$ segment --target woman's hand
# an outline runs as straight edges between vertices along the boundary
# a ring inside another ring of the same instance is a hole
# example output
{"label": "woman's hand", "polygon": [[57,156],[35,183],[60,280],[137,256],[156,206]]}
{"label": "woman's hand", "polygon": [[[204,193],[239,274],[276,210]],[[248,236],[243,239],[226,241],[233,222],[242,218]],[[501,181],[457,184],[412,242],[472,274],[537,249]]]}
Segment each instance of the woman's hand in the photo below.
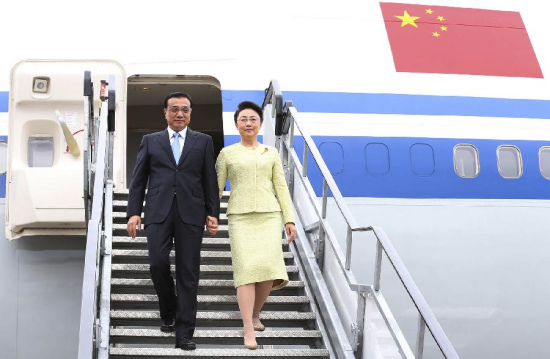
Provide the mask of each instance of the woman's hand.
{"label": "woman's hand", "polygon": [[288,239],[288,243],[290,243],[294,241],[296,236],[296,231],[294,223],[293,223],[290,222],[285,224],[285,228]]}

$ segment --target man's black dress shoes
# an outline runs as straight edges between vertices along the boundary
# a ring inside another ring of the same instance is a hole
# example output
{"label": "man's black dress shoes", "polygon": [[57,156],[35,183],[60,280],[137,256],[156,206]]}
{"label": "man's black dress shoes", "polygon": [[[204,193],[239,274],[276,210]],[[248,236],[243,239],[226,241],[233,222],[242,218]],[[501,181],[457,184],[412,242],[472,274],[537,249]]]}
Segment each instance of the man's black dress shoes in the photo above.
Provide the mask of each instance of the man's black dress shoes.
{"label": "man's black dress shoes", "polygon": [[161,326],[160,328],[161,332],[168,333],[174,332],[175,330],[175,319],[172,319],[167,322],[164,322]]}
{"label": "man's black dress shoes", "polygon": [[176,340],[176,346],[174,347],[184,350],[194,350],[196,349],[196,345],[193,341],[186,337],[178,337]]}

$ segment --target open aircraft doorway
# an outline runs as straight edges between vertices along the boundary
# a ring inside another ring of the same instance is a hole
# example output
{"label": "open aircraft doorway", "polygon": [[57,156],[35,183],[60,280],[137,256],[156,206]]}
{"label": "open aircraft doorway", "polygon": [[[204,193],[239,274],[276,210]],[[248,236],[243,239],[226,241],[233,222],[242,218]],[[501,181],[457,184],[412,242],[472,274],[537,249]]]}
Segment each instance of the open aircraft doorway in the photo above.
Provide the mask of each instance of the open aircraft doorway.
{"label": "open aircraft doorway", "polygon": [[193,109],[189,128],[210,135],[213,139],[215,156],[220,152],[224,145],[221,86],[219,81],[215,78],[210,76],[184,75],[133,75],[128,78],[127,109],[126,186],[130,183],[138,149],[144,135],[163,130],[168,126],[163,114],[163,103],[166,96],[173,92],[186,92],[193,98]]}

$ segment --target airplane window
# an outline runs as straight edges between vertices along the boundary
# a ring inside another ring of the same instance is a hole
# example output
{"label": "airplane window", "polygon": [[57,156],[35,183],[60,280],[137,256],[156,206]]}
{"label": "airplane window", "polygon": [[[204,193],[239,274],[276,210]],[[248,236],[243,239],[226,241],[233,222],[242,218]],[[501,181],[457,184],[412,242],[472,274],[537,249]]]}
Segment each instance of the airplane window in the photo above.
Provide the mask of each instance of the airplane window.
{"label": "airplane window", "polygon": [[52,167],[53,165],[54,154],[53,147],[53,137],[29,137],[28,158],[28,163],[29,167]]}
{"label": "airplane window", "polygon": [[0,175],[5,175],[7,170],[7,143],[4,141],[0,141]]}
{"label": "airplane window", "polygon": [[521,177],[523,172],[522,163],[522,159],[520,151],[516,146],[507,145],[503,145],[498,147],[497,152],[498,170],[502,177],[507,178],[517,178]]}
{"label": "airplane window", "polygon": [[480,167],[479,154],[477,149],[475,146],[468,144],[457,144],[454,149],[454,165],[455,171],[460,177],[467,178],[473,178],[477,177],[480,171]]}
{"label": "airplane window", "polygon": [[415,143],[410,148],[410,154],[411,168],[414,174],[418,176],[429,176],[433,174],[435,170],[435,166],[434,153],[433,149],[430,145],[421,143]]}
{"label": "airplane window", "polygon": [[342,147],[340,143],[336,142],[322,142],[319,146],[319,151],[324,159],[326,164],[332,175],[337,175],[343,172],[344,168],[344,152]]}
{"label": "airplane window", "polygon": [[541,147],[540,151],[539,152],[539,161],[541,174],[542,174],[544,178],[549,179],[550,179],[550,147]]}
{"label": "airplane window", "polygon": [[365,146],[365,166],[368,173],[374,175],[383,175],[389,172],[390,166],[389,150],[387,146],[381,143],[370,143]]}

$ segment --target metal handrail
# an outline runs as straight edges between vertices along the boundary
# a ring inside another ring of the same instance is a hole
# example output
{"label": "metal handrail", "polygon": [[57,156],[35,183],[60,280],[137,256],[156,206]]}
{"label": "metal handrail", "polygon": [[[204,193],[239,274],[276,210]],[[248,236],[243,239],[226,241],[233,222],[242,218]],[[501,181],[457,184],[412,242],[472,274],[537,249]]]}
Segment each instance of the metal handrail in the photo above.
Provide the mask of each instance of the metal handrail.
{"label": "metal handrail", "polygon": [[[84,185],[92,191],[91,211],[88,215],[85,261],[83,278],[81,310],[79,334],[78,359],[90,359],[96,356],[100,329],[97,310],[99,298],[98,294],[99,288],[99,282],[102,275],[102,258],[104,254],[104,227],[108,221],[112,221],[112,216],[106,218],[104,214],[105,207],[109,205],[108,201],[112,201],[112,197],[106,196],[112,182],[109,176],[109,165],[112,152],[109,139],[111,135],[108,131],[109,116],[113,116],[114,110],[109,110],[106,105],[101,112],[96,131],[88,131],[87,148],[87,155],[92,157],[89,168],[92,172],[90,177],[85,176],[84,180],[90,182]],[[85,120],[89,122],[94,121],[93,112],[85,111],[90,117]],[[89,106],[89,97],[85,102],[85,106]],[[92,149],[93,143],[96,147]]]}
{"label": "metal handrail", "polygon": [[[385,232],[381,227],[373,226],[369,228],[374,234],[377,239],[377,258],[383,249],[395,271],[420,314],[419,322],[420,326],[418,335],[423,337],[423,325],[427,326],[440,349],[446,358],[458,358],[458,355],[439,323],[427,302],[416,285],[414,281]],[[380,278],[381,270],[377,270],[377,274],[375,274],[375,284],[372,288],[376,291],[380,291]],[[377,269],[382,265],[377,264]],[[417,348],[421,345],[417,344]]]}
{"label": "metal handrail", "polygon": [[[308,194],[319,219],[319,225],[320,237],[335,238],[326,220],[326,210],[328,193],[329,189],[347,225],[346,252],[344,265],[341,259],[341,251],[339,245],[336,241],[329,241],[336,254],[337,260],[346,278],[349,288],[353,291],[359,292],[358,317],[355,348],[359,351],[364,327],[364,312],[366,297],[360,293],[365,293],[366,289],[372,294],[381,310],[386,304],[380,292],[380,279],[382,259],[382,251],[384,251],[418,311],[420,316],[417,344],[416,358],[422,358],[425,326],[430,330],[435,341],[446,358],[460,358],[432,312],[383,229],[379,227],[359,227],[351,212],[311,136],[305,133],[298,119],[297,110],[287,101],[282,114],[276,113],[277,123],[275,128],[288,128],[289,132],[281,134],[288,139],[282,142],[288,153],[287,161],[290,165],[290,181],[293,181],[295,166],[304,185],[307,179],[307,158],[310,151],[323,177],[323,192],[322,207],[319,211],[318,202],[311,197],[317,198],[310,185],[306,187]],[[377,239],[377,246],[374,285],[359,284],[351,271],[351,253],[354,233],[372,231]],[[282,107],[277,101],[282,101],[282,94],[276,80],[272,80],[270,86],[266,91],[266,96],[263,105],[271,104],[275,110]],[[294,127],[298,128],[302,135],[304,142],[303,158],[301,167],[294,145]],[[392,334],[402,354],[407,357],[412,356],[404,338],[398,328]],[[396,326],[391,319],[383,316],[390,328]],[[361,353],[356,353],[356,357],[360,357]],[[281,122],[287,122],[284,126]]]}
{"label": "metal handrail", "polygon": [[110,335],[109,336],[110,325],[110,313],[111,305],[110,301],[111,293],[111,284],[112,246],[113,224],[113,182],[110,176],[106,183],[105,192],[104,231],[104,240],[101,254],[103,258],[101,271],[102,273],[100,285],[101,290],[99,308],[99,324],[100,328],[96,334],[96,341],[99,341],[96,346],[98,348],[97,359],[109,359]]}

